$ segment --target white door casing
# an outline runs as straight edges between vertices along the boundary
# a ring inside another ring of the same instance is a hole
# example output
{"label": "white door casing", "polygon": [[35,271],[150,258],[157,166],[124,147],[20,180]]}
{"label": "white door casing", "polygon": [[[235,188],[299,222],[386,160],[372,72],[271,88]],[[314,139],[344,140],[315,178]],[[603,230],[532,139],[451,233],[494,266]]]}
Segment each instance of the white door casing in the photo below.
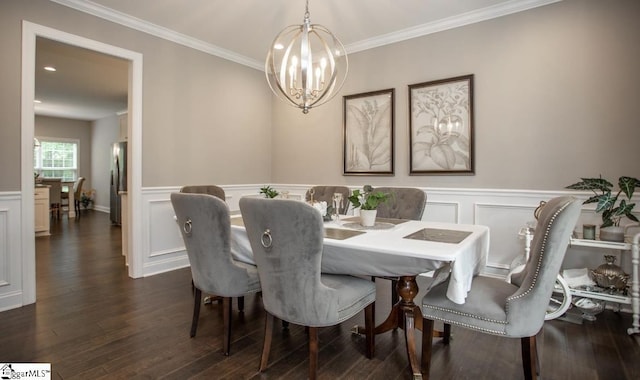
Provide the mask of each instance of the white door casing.
{"label": "white door casing", "polygon": [[142,80],[143,58],[142,54],[26,21],[23,21],[22,45],[21,152],[21,249],[11,253],[15,260],[22,260],[22,304],[27,305],[36,302],[34,211],[33,157],[32,148],[34,133],[34,106],[36,37],[41,37],[115,56],[129,61],[128,113],[129,117],[128,145],[129,169],[128,206],[130,221],[127,232],[129,237],[127,250],[130,254],[128,270],[131,278],[143,277],[143,264],[141,250],[142,213],[140,203],[142,188],[141,179],[142,145]]}

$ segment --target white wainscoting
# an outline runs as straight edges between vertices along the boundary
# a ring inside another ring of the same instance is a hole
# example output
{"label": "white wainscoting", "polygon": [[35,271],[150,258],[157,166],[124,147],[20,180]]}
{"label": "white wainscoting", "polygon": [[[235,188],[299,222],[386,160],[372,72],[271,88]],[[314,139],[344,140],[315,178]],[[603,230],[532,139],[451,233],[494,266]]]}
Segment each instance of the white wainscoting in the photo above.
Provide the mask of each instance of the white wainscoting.
{"label": "white wainscoting", "polygon": [[162,188],[142,188],[142,206],[143,218],[142,227],[143,239],[142,243],[143,253],[143,275],[147,276],[189,266],[187,257],[182,238],[176,224],[170,198],[170,193],[179,191],[179,186]]}
{"label": "white wainscoting", "polygon": [[[504,277],[513,258],[522,253],[524,243],[518,236],[518,230],[533,220],[533,211],[541,200],[547,200],[560,195],[571,194],[586,198],[587,193],[510,190],[423,188],[427,195],[427,203],[423,220],[459,223],[483,224],[490,227],[490,253],[487,259],[485,275]],[[148,276],[189,266],[182,239],[175,221],[170,199],[171,192],[179,191],[179,187],[142,188],[142,248],[143,276]],[[25,258],[23,252],[26,248],[22,246],[21,192],[0,192],[0,311],[24,305],[25,285],[30,283],[29,276],[35,275],[22,273]],[[613,253],[596,250],[571,248],[565,260],[565,267],[572,268],[583,267],[594,268],[603,263],[603,255]],[[263,184],[223,186],[231,213],[239,213],[238,200],[244,196],[258,196],[259,189]],[[287,190],[291,199],[302,200],[309,185],[271,184],[279,191]],[[600,215],[594,213],[592,205],[587,205],[584,209],[577,227],[585,223],[600,224]],[[618,262],[627,273],[631,272],[629,255],[618,255]],[[636,204],[640,199],[634,198]]]}
{"label": "white wainscoting", "polygon": [[[482,224],[490,227],[490,253],[487,259],[484,275],[505,277],[513,259],[523,252],[523,241],[518,234],[519,230],[528,223],[534,222],[533,212],[541,200],[548,200],[557,196],[571,194],[585,198],[585,194],[565,192],[477,189],[433,188],[422,188],[427,194],[427,204],[423,219],[430,221],[473,224]],[[180,186],[172,187],[143,189],[144,233],[144,275],[146,276],[188,266],[188,262],[180,234],[174,220],[174,216],[170,200],[170,193],[179,191]],[[225,189],[227,202],[232,213],[239,213],[239,199],[245,196],[257,197],[261,185],[243,185],[221,186]],[[304,195],[309,185],[272,184],[279,191],[289,191],[289,199],[304,199]],[[585,207],[578,226],[587,223],[599,224],[600,215],[594,213],[592,207]],[[600,262],[602,255],[598,253],[596,262]],[[580,265],[581,259],[579,255],[576,265]]]}
{"label": "white wainscoting", "polygon": [[20,230],[21,222],[21,197],[20,192],[0,192],[0,311],[6,310],[22,306],[23,302],[22,269],[21,240],[21,234]]}

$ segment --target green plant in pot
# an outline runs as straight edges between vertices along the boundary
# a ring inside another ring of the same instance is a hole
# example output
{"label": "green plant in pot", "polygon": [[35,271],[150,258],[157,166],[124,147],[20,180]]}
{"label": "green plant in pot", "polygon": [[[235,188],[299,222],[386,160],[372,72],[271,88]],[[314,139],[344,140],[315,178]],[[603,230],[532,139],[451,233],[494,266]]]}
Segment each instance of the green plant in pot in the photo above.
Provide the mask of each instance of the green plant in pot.
{"label": "green plant in pot", "polygon": [[85,210],[89,208],[93,203],[93,198],[91,194],[92,193],[82,192],[80,202]]}
{"label": "green plant in pot", "polygon": [[278,196],[279,194],[279,192],[270,186],[264,186],[261,188],[259,193],[264,195],[267,198],[274,198]]}
{"label": "green plant in pot", "polygon": [[638,222],[638,218],[632,213],[635,203],[630,203],[636,187],[640,187],[640,181],[636,178],[624,176],[620,177],[618,181],[618,191],[613,193],[613,184],[601,176],[597,178],[581,178],[581,181],[566,187],[569,189],[591,191],[595,194],[582,203],[584,204],[597,203],[595,211],[602,214],[602,223],[600,227],[600,236],[601,240],[619,241],[624,241],[624,229],[620,225],[621,219],[625,217],[633,221]]}
{"label": "green plant in pot", "polygon": [[375,223],[375,218],[377,211],[377,207],[382,203],[388,201],[390,194],[379,191],[374,191],[371,185],[365,185],[361,191],[357,189],[353,191],[351,196],[348,197],[348,199],[355,209],[360,209],[361,223],[364,226],[373,226]]}

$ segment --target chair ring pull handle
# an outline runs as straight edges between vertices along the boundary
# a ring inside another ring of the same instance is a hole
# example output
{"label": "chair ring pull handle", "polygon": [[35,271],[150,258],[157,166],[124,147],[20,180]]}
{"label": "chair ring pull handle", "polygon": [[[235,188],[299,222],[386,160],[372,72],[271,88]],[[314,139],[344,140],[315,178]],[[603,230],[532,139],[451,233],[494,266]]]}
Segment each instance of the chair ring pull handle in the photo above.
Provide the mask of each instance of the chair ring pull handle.
{"label": "chair ring pull handle", "polygon": [[191,219],[187,219],[184,223],[183,226],[183,230],[186,235],[191,235],[192,229],[192,223]]}
{"label": "chair ring pull handle", "polygon": [[270,248],[272,245],[273,240],[271,234],[270,229],[266,229],[263,233],[261,237],[261,243],[264,248]]}

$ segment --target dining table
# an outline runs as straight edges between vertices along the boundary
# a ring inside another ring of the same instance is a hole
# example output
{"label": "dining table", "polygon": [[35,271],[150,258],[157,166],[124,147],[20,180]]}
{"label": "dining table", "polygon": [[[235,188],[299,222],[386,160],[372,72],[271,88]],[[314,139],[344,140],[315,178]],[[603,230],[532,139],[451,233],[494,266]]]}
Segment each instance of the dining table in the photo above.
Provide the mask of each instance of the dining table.
{"label": "dining table", "polygon": [[[397,292],[400,298],[384,322],[375,327],[375,334],[381,334],[399,327],[404,330],[407,352],[414,379],[422,378],[416,352],[415,329],[422,330],[422,309],[413,301],[419,290],[416,277],[422,273],[435,272],[434,279],[438,283],[448,280],[447,297],[453,302],[460,304],[464,303],[474,276],[478,275],[485,266],[489,245],[489,227],[481,225],[449,223],[382,218],[377,218],[373,227],[362,227],[358,217],[343,215],[325,223],[321,271],[325,273],[361,276],[380,276],[397,278]],[[255,265],[251,248],[241,215],[232,215],[231,220],[231,250],[235,260]]]}

